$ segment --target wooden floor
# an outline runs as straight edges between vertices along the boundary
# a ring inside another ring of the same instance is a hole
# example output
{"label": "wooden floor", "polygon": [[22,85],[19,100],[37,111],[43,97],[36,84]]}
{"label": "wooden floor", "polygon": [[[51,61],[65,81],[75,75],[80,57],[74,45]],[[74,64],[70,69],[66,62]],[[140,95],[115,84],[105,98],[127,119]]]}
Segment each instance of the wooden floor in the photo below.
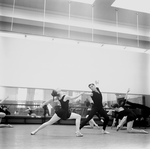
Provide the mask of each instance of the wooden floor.
{"label": "wooden floor", "polygon": [[101,130],[95,128],[93,129],[84,128],[81,130],[84,135],[83,137],[76,137],[75,134],[75,126],[73,125],[55,125],[49,126],[46,128],[42,130],[35,135],[30,135],[31,130],[32,131],[40,125],[14,125],[14,128],[0,128],[0,149],[150,149],[150,132],[150,128],[145,129],[149,132],[149,134],[130,134],[125,131],[127,130],[121,130],[117,132],[116,131],[116,130],[109,127],[106,129],[111,133],[109,134],[103,134],[102,135]]}

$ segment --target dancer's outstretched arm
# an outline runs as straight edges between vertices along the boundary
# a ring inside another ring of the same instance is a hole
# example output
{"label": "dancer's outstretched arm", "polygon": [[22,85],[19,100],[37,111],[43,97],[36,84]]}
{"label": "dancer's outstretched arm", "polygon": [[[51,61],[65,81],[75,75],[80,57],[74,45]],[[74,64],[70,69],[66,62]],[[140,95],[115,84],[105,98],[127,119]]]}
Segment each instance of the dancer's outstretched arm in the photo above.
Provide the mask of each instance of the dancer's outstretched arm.
{"label": "dancer's outstretched arm", "polygon": [[44,106],[49,104],[53,99],[50,99],[46,101],[39,106],[42,108]]}
{"label": "dancer's outstretched arm", "polygon": [[115,127],[116,122],[116,118],[113,118],[113,120],[111,128],[114,127]]}
{"label": "dancer's outstretched arm", "polygon": [[85,93],[83,92],[78,95],[73,97],[71,96],[67,96],[66,95],[65,100],[74,100],[81,96],[81,95]]}
{"label": "dancer's outstretched arm", "polygon": [[125,97],[126,101],[128,99],[128,95],[130,91],[130,89],[129,87],[126,93]]}
{"label": "dancer's outstretched arm", "polygon": [[122,126],[123,128],[123,126],[127,121],[127,116],[124,116],[119,123],[119,125],[117,127],[117,132]]}

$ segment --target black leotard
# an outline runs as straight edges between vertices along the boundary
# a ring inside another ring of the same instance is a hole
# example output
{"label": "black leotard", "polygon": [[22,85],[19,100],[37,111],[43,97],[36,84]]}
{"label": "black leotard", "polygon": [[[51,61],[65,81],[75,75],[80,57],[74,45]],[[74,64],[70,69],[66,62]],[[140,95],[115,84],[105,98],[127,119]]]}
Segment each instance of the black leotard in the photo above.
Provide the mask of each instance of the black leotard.
{"label": "black leotard", "polygon": [[100,91],[99,90],[99,88],[96,89],[99,91],[99,93],[94,91],[92,91],[93,95],[91,97],[93,101],[94,102],[93,107],[95,107],[99,109],[103,108],[102,99],[102,95]]}
{"label": "black leotard", "polygon": [[127,116],[127,122],[132,121],[136,119],[136,114],[132,111],[128,109],[124,108],[124,110],[119,112],[117,118],[115,119],[119,120],[117,119],[121,119],[125,116]]}
{"label": "black leotard", "polygon": [[56,111],[57,116],[64,120],[68,119],[70,117],[71,113],[69,109],[69,100],[65,101],[63,101],[63,100],[65,96],[65,95],[58,101],[60,101],[61,107],[58,111]]}

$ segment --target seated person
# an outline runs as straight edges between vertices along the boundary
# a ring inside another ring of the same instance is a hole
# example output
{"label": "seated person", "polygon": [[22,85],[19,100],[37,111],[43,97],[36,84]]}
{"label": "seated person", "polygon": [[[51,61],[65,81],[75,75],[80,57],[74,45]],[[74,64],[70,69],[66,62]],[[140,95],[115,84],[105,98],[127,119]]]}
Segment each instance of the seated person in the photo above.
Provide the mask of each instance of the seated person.
{"label": "seated person", "polygon": [[[7,128],[12,128],[13,126],[9,124],[1,124],[2,120],[2,118],[6,116],[6,113],[4,112],[6,112],[4,107],[4,110],[2,105],[0,108],[0,128],[6,127]],[[1,104],[9,97],[7,97],[5,98],[1,100],[0,99],[0,104]]]}

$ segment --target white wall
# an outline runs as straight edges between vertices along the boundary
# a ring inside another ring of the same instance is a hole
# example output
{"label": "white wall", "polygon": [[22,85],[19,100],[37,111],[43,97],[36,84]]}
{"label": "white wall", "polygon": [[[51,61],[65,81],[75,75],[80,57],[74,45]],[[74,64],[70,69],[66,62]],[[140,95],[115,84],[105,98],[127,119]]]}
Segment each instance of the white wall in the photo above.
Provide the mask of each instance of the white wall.
{"label": "white wall", "polygon": [[96,48],[81,46],[80,44],[72,45],[60,44],[51,42],[41,41],[37,41],[25,39],[21,39],[4,37],[0,37],[0,70],[1,72],[0,85],[7,86],[33,87],[40,88],[54,88],[59,87],[63,89],[76,90],[88,90],[87,85],[97,79],[100,81],[100,88],[102,92],[126,92],[127,88],[130,87],[133,94],[150,94],[150,55],[139,53],[123,51],[113,50],[100,49]]}

